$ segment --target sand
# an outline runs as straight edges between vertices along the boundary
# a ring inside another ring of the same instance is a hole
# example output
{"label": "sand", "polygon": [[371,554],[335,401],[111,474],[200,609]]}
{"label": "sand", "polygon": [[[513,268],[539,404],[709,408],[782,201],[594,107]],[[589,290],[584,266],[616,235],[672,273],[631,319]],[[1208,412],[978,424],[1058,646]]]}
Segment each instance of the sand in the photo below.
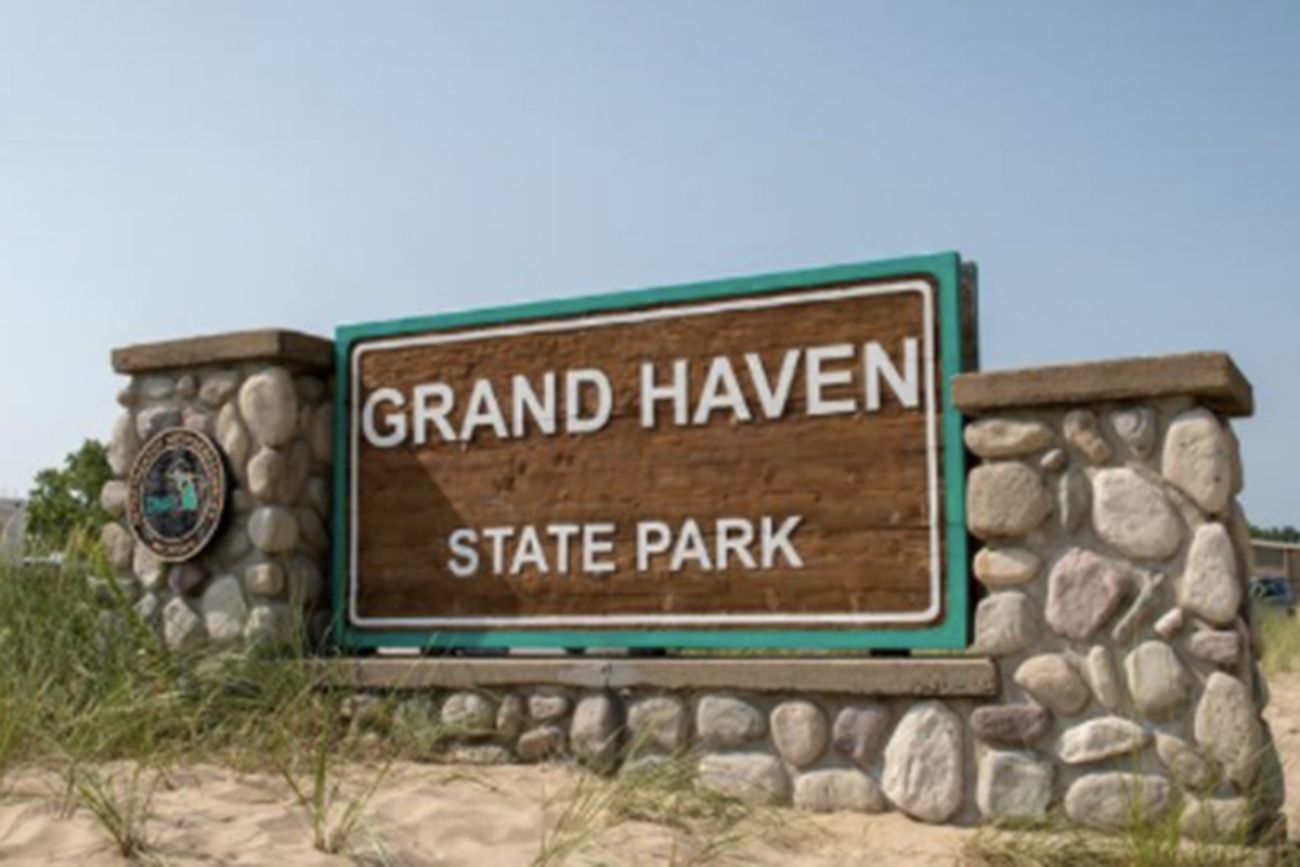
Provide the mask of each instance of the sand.
{"label": "sand", "polygon": [[[155,791],[146,828],[151,845],[146,862],[186,865],[236,864],[287,867],[352,863],[508,867],[533,864],[548,845],[574,838],[555,831],[563,822],[565,804],[572,804],[578,777],[562,766],[460,766],[403,764],[394,766],[373,800],[347,855],[330,855],[313,848],[310,824],[286,783],[275,774],[241,773],[222,767],[201,765],[172,770]],[[839,865],[944,865],[961,863],[974,831],[916,823],[899,814],[815,816],[790,810],[764,808],[728,831],[696,834],[644,821],[619,822],[581,839],[570,864],[638,865],[749,864],[812,867]],[[125,864],[102,825],[84,809],[62,810],[61,779],[52,773],[31,770],[9,774],[0,806],[0,862],[7,864],[75,864],[84,867]],[[1267,712],[1286,770],[1289,793],[1300,793],[1300,675],[1281,675],[1271,681],[1273,700]],[[345,795],[365,787],[375,769],[352,766],[341,771]],[[1287,812],[1292,838],[1300,837],[1300,797],[1288,797]],[[124,781],[131,776],[126,767],[106,767],[103,772]]]}

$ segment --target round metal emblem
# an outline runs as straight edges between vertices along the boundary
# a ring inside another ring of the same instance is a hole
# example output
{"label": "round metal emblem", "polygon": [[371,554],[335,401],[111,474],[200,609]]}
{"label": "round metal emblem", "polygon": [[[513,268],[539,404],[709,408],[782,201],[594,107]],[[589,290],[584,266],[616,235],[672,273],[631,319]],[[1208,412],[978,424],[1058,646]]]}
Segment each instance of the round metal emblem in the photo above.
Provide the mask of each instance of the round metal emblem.
{"label": "round metal emblem", "polygon": [[174,562],[188,560],[203,550],[217,530],[224,512],[227,492],[225,470],[220,451],[208,437],[196,431],[173,427],[158,433],[144,445],[132,466],[128,480],[127,516],[135,537],[163,561]]}

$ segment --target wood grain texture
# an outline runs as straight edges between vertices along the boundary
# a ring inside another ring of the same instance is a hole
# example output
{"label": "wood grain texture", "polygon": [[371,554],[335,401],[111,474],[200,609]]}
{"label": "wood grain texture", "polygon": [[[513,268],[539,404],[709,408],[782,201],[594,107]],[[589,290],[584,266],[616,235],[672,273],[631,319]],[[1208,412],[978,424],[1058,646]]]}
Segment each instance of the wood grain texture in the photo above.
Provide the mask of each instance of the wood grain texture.
{"label": "wood grain texture", "polygon": [[[462,404],[474,380],[487,377],[505,402],[512,374],[523,374],[538,383],[543,372],[595,366],[610,375],[614,396],[612,421],[597,433],[500,439],[482,430],[472,443],[433,442],[381,450],[361,441],[356,475],[358,612],[370,618],[567,615],[740,614],[804,614],[924,611],[931,603],[931,528],[943,515],[930,515],[925,406],[904,409],[889,390],[879,412],[810,417],[802,367],[783,418],[765,420],[743,365],[742,354],[757,351],[774,374],[786,349],[877,341],[898,360],[904,338],[922,336],[922,296],[899,293],[601,327],[366,351],[359,366],[360,398],[383,386],[408,392],[418,382],[443,381],[454,387]],[[523,573],[518,576],[455,578],[447,568],[447,538],[453,528],[614,522],[616,571],[605,575]],[[717,517],[793,516],[804,518],[794,537],[804,568],[669,571],[662,556],[642,573],[635,569],[634,525],[640,520],[699,521],[708,536]],[[675,427],[662,407],[658,427],[648,430],[640,425],[640,364],[654,360],[664,378],[673,358],[690,359],[692,407],[699,394],[710,358],[729,355],[756,419],[742,423],[721,412],[702,427]],[[859,366],[852,385],[827,391],[827,397],[861,397],[861,358],[838,367]],[[935,390],[943,373],[935,350]]]}

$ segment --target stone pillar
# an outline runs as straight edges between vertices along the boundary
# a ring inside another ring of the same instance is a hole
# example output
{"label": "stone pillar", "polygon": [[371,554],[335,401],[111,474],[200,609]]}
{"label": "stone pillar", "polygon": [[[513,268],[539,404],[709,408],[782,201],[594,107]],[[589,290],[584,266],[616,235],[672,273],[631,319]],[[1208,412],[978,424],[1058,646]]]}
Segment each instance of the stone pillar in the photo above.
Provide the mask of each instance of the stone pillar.
{"label": "stone pillar", "polygon": [[[318,636],[328,623],[333,396],[331,341],[292,332],[265,330],[127,347],[113,351],[113,369],[132,378],[117,397],[124,410],[114,426],[108,453],[115,478],[104,487],[100,501],[114,519],[103,531],[104,546],[121,581],[137,598],[137,610],[174,648],[251,641],[282,644],[292,639],[298,626]],[[164,564],[135,539],[123,518],[127,497],[126,477],[142,444],[159,431],[177,426],[208,434],[225,458],[230,493],[225,519],[209,545],[194,560]]]}
{"label": "stone pillar", "polygon": [[972,569],[984,592],[975,613],[975,650],[997,659],[1003,696],[972,714],[979,809],[990,819],[1039,814],[1056,803],[1076,823],[1102,828],[1123,825],[1136,807],[1157,816],[1181,803],[1183,829],[1190,834],[1276,821],[1281,795],[1280,765],[1260,711],[1267,697],[1258,667],[1247,592],[1250,568],[1248,525],[1236,498],[1243,488],[1242,465],[1229,419],[1252,413],[1251,388],[1226,355],[1205,354],[960,376],[954,383],[955,400],[971,418],[964,433],[967,446],[980,460],[968,475],[968,528],[982,543]]}

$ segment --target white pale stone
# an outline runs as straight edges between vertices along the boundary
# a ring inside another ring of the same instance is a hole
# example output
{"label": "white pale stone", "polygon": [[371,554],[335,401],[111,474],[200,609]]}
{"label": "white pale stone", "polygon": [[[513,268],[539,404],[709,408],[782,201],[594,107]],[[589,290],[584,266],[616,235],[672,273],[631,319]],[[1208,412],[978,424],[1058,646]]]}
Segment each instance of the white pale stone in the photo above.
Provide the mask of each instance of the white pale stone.
{"label": "white pale stone", "polygon": [[285,586],[285,580],[284,569],[274,562],[261,562],[249,566],[244,573],[244,584],[248,592],[252,594],[269,597],[277,597],[282,594]]}
{"label": "white pale stone", "polygon": [[228,403],[221,409],[216,422],[216,436],[218,444],[229,459],[231,466],[235,469],[237,477],[242,478],[251,445],[248,434],[233,403]]}
{"label": "white pale stone", "polygon": [[1251,801],[1245,797],[1210,799],[1187,798],[1180,821],[1180,832],[1186,837],[1206,841],[1244,842],[1251,823]]}
{"label": "white pale stone", "polygon": [[1199,527],[1196,531],[1189,549],[1185,570],[1178,586],[1179,604],[1189,612],[1215,625],[1226,626],[1235,620],[1242,601],[1242,591],[1237,572],[1236,556],[1230,535],[1222,524],[1210,523]]}
{"label": "white pale stone", "polygon": [[165,587],[166,565],[146,546],[142,544],[136,544],[133,550],[132,571],[146,589],[157,591],[161,590]]}
{"label": "white pale stone", "polygon": [[159,595],[154,593],[146,592],[133,604],[134,610],[141,620],[152,626],[156,625],[161,613],[162,605]]}
{"label": "white pale stone", "polygon": [[184,650],[192,648],[201,643],[204,637],[204,629],[202,620],[181,598],[177,597],[168,602],[162,609],[163,636],[168,646],[175,650]]}
{"label": "white pale stone", "polygon": [[807,766],[818,759],[825,750],[829,737],[829,728],[826,716],[817,706],[807,701],[797,700],[780,703],[772,712],[770,722],[773,740],[778,750],[785,759],[797,767]]}
{"label": "white pale stone", "polygon": [[720,749],[739,747],[763,736],[766,732],[766,720],[763,714],[749,702],[729,696],[707,695],[700,699],[696,709],[696,727],[697,735],[706,747]]}
{"label": "white pale stone", "polygon": [[1176,735],[1157,731],[1155,735],[1155,746],[1157,754],[1172,776],[1178,783],[1188,789],[1197,790],[1205,788],[1213,783],[1212,769],[1191,744]]}
{"label": "white pale stone", "polygon": [[1175,554],[1182,540],[1184,531],[1181,520],[1165,495],[1158,487],[1127,467],[1098,470],[1093,478],[1093,518],[1095,529],[1102,538],[1128,556],[1141,559],[1162,559]]}
{"label": "white pale stone", "polygon": [[801,775],[795,781],[793,802],[795,807],[813,812],[825,813],[836,812],[853,812],[880,813],[886,808],[885,799],[877,783],[865,774],[854,770],[828,769],[809,772]]}
{"label": "white pale stone", "polygon": [[141,377],[135,381],[135,392],[146,400],[161,400],[169,397],[176,391],[176,383],[171,377],[163,375]]}
{"label": "white pale stone", "polygon": [[996,589],[1021,585],[1036,579],[1042,564],[1041,558],[1032,552],[1024,549],[1010,548],[994,548],[984,547],[975,555],[973,567],[975,575],[987,588]]}
{"label": "white pale stone", "polygon": [[1166,641],[1171,641],[1177,636],[1184,626],[1184,615],[1182,609],[1175,607],[1166,612],[1157,619],[1154,628],[1157,634]]}
{"label": "white pale stone", "polygon": [[1129,653],[1125,660],[1125,668],[1129,689],[1137,709],[1145,718],[1158,720],[1168,719],[1182,709],[1188,697],[1189,681],[1186,670],[1170,646],[1160,641],[1151,640],[1145,642]]}
{"label": "white pale stone", "polygon": [[1060,715],[1071,715],[1083,709],[1089,701],[1089,691],[1068,659],[1060,654],[1040,654],[1025,661],[1017,669],[1013,677],[1014,681],[1038,701]]}
{"label": "white pale stone", "polygon": [[1026,535],[1039,527],[1052,511],[1052,497],[1039,474],[1032,468],[1020,462],[1001,462],[977,466],[969,475],[967,493],[967,517],[970,531],[982,539],[1009,538]]}
{"label": "white pale stone", "polygon": [[292,379],[281,367],[271,367],[250,376],[240,388],[238,399],[239,409],[252,435],[259,443],[269,446],[278,446],[288,441],[293,435],[297,424],[298,410],[297,398]]}
{"label": "white pale stone", "polygon": [[1038,617],[1033,603],[1023,592],[1007,591],[989,595],[978,604],[975,617],[975,639],[974,648],[976,652],[996,656],[1004,656],[1020,652],[1033,644],[1039,634]]}
{"label": "white pale stone", "polygon": [[628,709],[628,727],[631,743],[638,748],[646,748],[672,753],[684,747],[687,741],[689,720],[684,706],[680,700],[671,696],[655,696],[633,702]]}
{"label": "white pale stone", "polygon": [[1004,418],[988,418],[971,423],[965,428],[964,437],[967,447],[978,456],[985,459],[996,459],[1017,457],[1045,449],[1053,443],[1054,435],[1047,425],[1039,421]]}
{"label": "white pale stone", "polygon": [[1180,415],[1171,422],[1165,438],[1162,460],[1162,472],[1167,479],[1186,493],[1203,509],[1210,514],[1221,514],[1226,508],[1232,495],[1233,479],[1233,462],[1230,444],[1219,421],[1207,410],[1198,408]]}
{"label": "white pale stone", "polygon": [[247,623],[248,609],[238,579],[230,574],[215,579],[201,597],[201,609],[205,628],[210,638],[219,642],[233,641],[240,638]]}
{"label": "white pale stone", "polygon": [[1119,708],[1122,700],[1122,690],[1111,654],[1106,647],[1098,645],[1091,648],[1086,658],[1088,680],[1097,702],[1107,710],[1114,711]]}
{"label": "white pale stone", "polygon": [[283,507],[275,506],[264,506],[254,510],[248,520],[248,535],[254,545],[259,549],[267,553],[280,553],[292,550],[297,539],[298,531],[297,524],[291,511]]}
{"label": "white pale stone", "polygon": [[1056,753],[1063,762],[1074,765],[1093,763],[1117,756],[1126,755],[1135,756],[1149,743],[1150,735],[1141,726],[1129,720],[1115,716],[1092,719],[1069,728],[1060,736]]}
{"label": "white pale stone", "polygon": [[1040,821],[1045,818],[1052,792],[1053,768],[1051,762],[1038,759],[1031,753],[988,750],[980,761],[976,789],[976,802],[982,815],[991,819],[1014,819]]}
{"label": "white pale stone", "polygon": [[126,483],[120,480],[111,480],[105,484],[101,491],[99,502],[101,506],[110,517],[117,518],[124,514],[128,495],[128,489]]}
{"label": "white pale stone", "polygon": [[1091,499],[1090,485],[1086,476],[1081,470],[1075,469],[1063,474],[1058,481],[1057,498],[1057,508],[1061,529],[1067,533],[1074,533],[1082,526],[1088,515]]}
{"label": "white pale stone", "polygon": [[1240,680],[1221,672],[1213,672],[1208,676],[1194,719],[1193,728],[1196,741],[1209,757],[1219,762],[1227,779],[1243,788],[1249,787],[1254,780],[1263,743],[1263,737],[1256,709],[1249,690]]}
{"label": "white pale stone", "polygon": [[1123,574],[1110,562],[1087,549],[1075,547],[1068,550],[1058,559],[1051,569],[1045,611],[1046,622],[1058,633],[1078,641],[1087,640],[1108,621],[1118,608],[1128,583]]}
{"label": "white pale stone", "polygon": [[448,697],[442,707],[440,716],[443,724],[458,731],[483,731],[495,728],[496,709],[491,701],[478,693],[468,692],[457,692]]}
{"label": "white pale stone", "polygon": [[950,819],[961,808],[963,785],[963,725],[959,717],[939,701],[927,701],[913,705],[903,716],[886,746],[884,762],[883,789],[890,801],[909,815],[923,821],[939,823]]}
{"label": "white pale stone", "polygon": [[100,540],[109,563],[117,570],[126,570],[131,568],[134,558],[135,539],[127,529],[119,524],[111,522],[104,525],[101,532]]}
{"label": "white pale stone", "polygon": [[789,797],[790,783],[780,760],[773,756],[761,753],[706,754],[700,761],[697,772],[700,785],[707,790],[748,801],[771,805],[784,803]]}
{"label": "white pale stone", "polygon": [[1074,781],[1068,790],[1065,799],[1065,810],[1070,819],[1080,824],[1102,830],[1122,830],[1136,820],[1155,821],[1163,815],[1169,806],[1171,790],[1168,780],[1160,776],[1131,774],[1122,772],[1106,772],[1084,776]]}
{"label": "white pale stone", "polygon": [[283,496],[288,468],[288,462],[282,452],[272,448],[264,447],[259,449],[249,462],[247,472],[248,488],[253,495],[260,500],[267,503],[283,501]]}
{"label": "white pale stone", "polygon": [[140,441],[132,414],[128,411],[121,414],[114,424],[109,445],[107,449],[107,459],[115,476],[124,478],[140,449]]}
{"label": "white pale stone", "polygon": [[1138,406],[1120,409],[1112,412],[1109,417],[1112,427],[1121,440],[1126,444],[1136,457],[1144,459],[1150,456],[1153,450],[1157,431],[1155,415],[1151,408]]}
{"label": "white pale stone", "polygon": [[226,402],[234,393],[239,384],[240,378],[238,372],[230,370],[214,371],[204,376],[199,391],[199,400],[211,408],[217,408]]}
{"label": "white pale stone", "polygon": [[192,408],[187,408],[182,411],[182,426],[188,429],[193,430],[211,437],[215,431],[215,415],[209,411]]}
{"label": "white pale stone", "polygon": [[554,720],[562,717],[569,711],[570,705],[569,697],[561,693],[551,692],[543,692],[530,695],[527,703],[530,717],[535,720],[540,721]]}
{"label": "white pale stone", "polygon": [[565,743],[565,732],[559,725],[549,724],[534,728],[524,733],[518,740],[515,748],[520,758],[527,762],[535,762],[554,757],[562,753]]}
{"label": "white pale stone", "polygon": [[498,707],[495,723],[497,734],[510,740],[516,738],[524,729],[527,722],[526,706],[523,697],[516,693],[511,693],[503,698]]}
{"label": "white pale stone", "polygon": [[146,441],[162,431],[168,429],[181,426],[182,418],[179,409],[168,406],[152,406],[138,412],[136,416],[136,423],[137,433],[141,441]]}
{"label": "white pale stone", "polygon": [[613,701],[606,695],[588,695],[579,700],[575,707],[570,723],[569,740],[575,754],[579,759],[601,767],[611,764],[617,756],[619,720],[618,710]]}

